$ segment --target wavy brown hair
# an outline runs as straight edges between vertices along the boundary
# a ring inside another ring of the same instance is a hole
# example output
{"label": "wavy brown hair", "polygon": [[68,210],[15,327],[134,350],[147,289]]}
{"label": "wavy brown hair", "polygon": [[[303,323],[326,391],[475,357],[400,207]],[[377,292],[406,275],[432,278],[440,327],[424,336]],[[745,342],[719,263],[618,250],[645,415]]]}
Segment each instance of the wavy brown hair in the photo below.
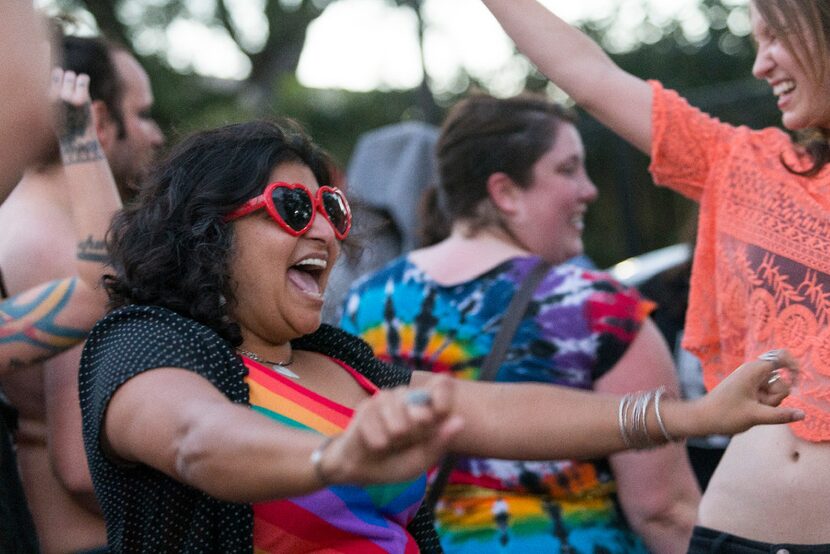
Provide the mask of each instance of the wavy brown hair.
{"label": "wavy brown hair", "polygon": [[[476,93],[457,103],[450,111],[443,125],[436,147],[439,178],[438,196],[441,209],[448,219],[445,224],[450,225],[461,218],[469,221],[473,232],[495,223],[493,211],[484,200],[488,198],[487,181],[492,174],[502,172],[508,175],[520,186],[530,186],[533,165],[554,145],[561,123],[574,123],[574,113],[538,94],[526,93],[509,98],[498,98],[485,94]],[[432,198],[426,198],[427,205],[436,201]]]}

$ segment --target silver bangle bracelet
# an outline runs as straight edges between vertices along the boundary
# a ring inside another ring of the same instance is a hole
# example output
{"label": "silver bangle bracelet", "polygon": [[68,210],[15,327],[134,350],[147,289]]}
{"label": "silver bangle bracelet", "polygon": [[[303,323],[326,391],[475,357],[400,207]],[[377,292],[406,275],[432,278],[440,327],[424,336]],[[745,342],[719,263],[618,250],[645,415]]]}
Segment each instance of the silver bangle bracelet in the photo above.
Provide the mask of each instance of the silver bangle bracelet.
{"label": "silver bangle bracelet", "polygon": [[665,391],[665,387],[660,387],[655,394],[655,413],[657,422],[660,430],[663,436],[667,442],[677,442],[678,440],[671,435],[668,431],[663,421],[662,416],[660,410],[660,398],[664,395]]}
{"label": "silver bangle bracelet", "polygon": [[627,431],[627,419],[628,405],[633,395],[630,393],[625,395],[620,399],[618,413],[618,422],[620,434],[624,445],[628,449],[634,448]]}
{"label": "silver bangle bracelet", "polygon": [[629,393],[621,398],[618,410],[618,424],[621,437],[626,449],[646,449],[653,448],[662,444],[662,442],[651,437],[647,423],[650,404],[654,401],[655,412],[658,425],[663,436],[668,441],[673,440],[666,430],[659,409],[659,398],[666,392],[662,389]]}
{"label": "silver bangle bracelet", "polygon": [[315,475],[324,486],[328,486],[332,484],[327,478],[322,468],[322,457],[325,450],[333,440],[335,436],[327,436],[322,441],[312,452],[310,455],[309,460]]}
{"label": "silver bangle bracelet", "polygon": [[647,422],[648,408],[654,393],[653,391],[641,392],[635,407],[634,430],[633,434],[638,438],[638,442],[637,447],[643,449],[651,448],[656,446],[656,442],[648,434]]}

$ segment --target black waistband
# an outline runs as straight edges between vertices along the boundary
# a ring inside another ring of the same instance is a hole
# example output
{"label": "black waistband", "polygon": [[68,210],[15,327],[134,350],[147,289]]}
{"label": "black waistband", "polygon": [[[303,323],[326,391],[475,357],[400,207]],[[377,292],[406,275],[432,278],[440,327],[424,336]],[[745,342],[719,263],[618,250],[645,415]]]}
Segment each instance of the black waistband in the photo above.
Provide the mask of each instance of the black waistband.
{"label": "black waistband", "polygon": [[689,552],[693,553],[730,554],[775,554],[784,550],[788,554],[830,554],[830,544],[821,544],[809,545],[785,543],[767,543],[753,540],[697,525],[694,529],[690,545]]}
{"label": "black waistband", "polygon": [[0,390],[0,426],[4,427],[11,433],[15,432],[17,428],[18,412],[7,400]]}

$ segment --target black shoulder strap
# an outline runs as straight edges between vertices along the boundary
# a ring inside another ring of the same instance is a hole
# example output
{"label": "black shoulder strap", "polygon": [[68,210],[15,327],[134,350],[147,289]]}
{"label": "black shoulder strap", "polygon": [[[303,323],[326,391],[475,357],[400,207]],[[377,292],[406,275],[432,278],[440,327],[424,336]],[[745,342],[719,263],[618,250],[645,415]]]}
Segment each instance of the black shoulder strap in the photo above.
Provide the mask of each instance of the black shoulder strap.
{"label": "black shoulder strap", "polygon": [[6,299],[9,296],[6,289],[1,270],[0,273],[0,300]]}
{"label": "black shoulder strap", "polygon": [[[518,326],[526,312],[530,300],[534,292],[551,267],[550,263],[540,260],[531,270],[522,282],[520,287],[514,295],[506,311],[501,324],[490,351],[482,365],[478,381],[492,381],[503,361]],[[451,454],[444,458],[427,493],[425,504],[433,509],[441,495],[457,462],[456,457]]]}

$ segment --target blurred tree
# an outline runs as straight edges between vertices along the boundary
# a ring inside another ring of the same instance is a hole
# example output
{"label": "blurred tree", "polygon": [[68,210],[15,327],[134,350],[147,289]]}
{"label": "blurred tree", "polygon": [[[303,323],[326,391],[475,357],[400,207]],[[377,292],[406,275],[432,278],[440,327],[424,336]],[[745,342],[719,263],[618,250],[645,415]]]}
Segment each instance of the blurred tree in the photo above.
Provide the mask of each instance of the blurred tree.
{"label": "blurred tree", "polygon": [[[240,85],[239,90],[250,111],[256,114],[265,114],[268,110],[274,85],[282,75],[295,73],[302,51],[308,26],[332,0],[272,0],[261,2],[261,14],[266,30],[262,35],[247,31],[238,23],[233,6],[240,4],[227,0],[208,0],[199,4],[177,0],[58,0],[57,4],[65,9],[83,8],[92,14],[102,33],[138,51],[154,50],[163,59],[166,45],[163,38],[167,29],[175,20],[192,20],[208,28],[224,32],[235,44],[250,64],[250,74]],[[152,47],[136,48],[142,37],[152,37],[157,40]]]}
{"label": "blurred tree", "polygon": [[[233,42],[250,64],[250,74],[240,85],[239,92],[252,113],[262,115],[270,111],[276,83],[285,76],[296,72],[309,24],[320,15],[333,0],[266,0],[261,3],[261,18],[265,29],[264,38],[248,31],[238,21],[238,4],[230,0],[207,0],[196,7],[193,3],[173,0],[57,0],[57,4],[65,8],[83,8],[92,14],[103,34],[135,49],[137,39],[142,35],[160,38],[173,21],[178,19],[193,20],[206,27],[223,31]],[[423,71],[424,76],[418,92],[417,101],[421,111],[426,119],[435,121],[440,115],[429,86],[427,72]],[[391,4],[412,9],[418,21],[419,45],[423,42],[424,21],[421,15],[422,0],[383,0]],[[156,52],[163,56],[164,44],[155,44]]]}

